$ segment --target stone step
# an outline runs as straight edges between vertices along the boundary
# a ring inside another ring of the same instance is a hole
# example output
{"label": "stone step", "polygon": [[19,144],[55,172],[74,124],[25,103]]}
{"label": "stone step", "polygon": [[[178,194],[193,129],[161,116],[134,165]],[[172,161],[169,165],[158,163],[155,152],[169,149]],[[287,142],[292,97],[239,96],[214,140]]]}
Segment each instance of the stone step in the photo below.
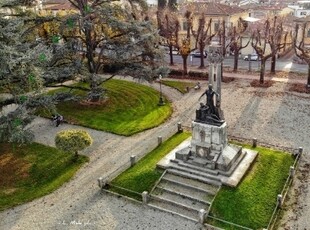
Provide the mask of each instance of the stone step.
{"label": "stone step", "polygon": [[231,175],[245,157],[246,155],[245,151],[242,151],[239,158],[234,162],[229,171],[225,172],[222,172],[221,170],[220,174],[228,177]]}
{"label": "stone step", "polygon": [[197,221],[198,219],[198,215],[199,211],[189,207],[179,204],[172,202],[169,200],[160,198],[152,195],[148,205],[155,208],[168,212],[184,217],[190,219],[194,221]]}
{"label": "stone step", "polygon": [[168,172],[172,174],[178,175],[184,177],[189,178],[200,181],[205,183],[210,184],[217,186],[221,186],[221,180],[218,178],[212,177],[209,175],[203,174],[198,172],[198,173],[192,170],[187,170],[180,167],[178,168],[171,168],[167,169]]}
{"label": "stone step", "polygon": [[163,179],[159,185],[158,186],[168,191],[172,191],[181,195],[187,196],[193,199],[195,199],[199,201],[203,201],[209,203],[210,203],[216,193],[217,192],[212,192],[212,193],[205,191],[199,190],[201,189],[196,189],[195,187],[183,186],[183,184],[179,184],[174,182],[175,181],[171,181]]}
{"label": "stone step", "polygon": [[211,180],[218,181],[220,183],[221,183],[221,179],[220,176],[212,175],[206,172],[198,171],[194,169],[188,168],[189,167],[174,164],[170,164],[168,170],[172,169],[184,172],[206,178]]}
{"label": "stone step", "polygon": [[167,183],[169,184],[159,184],[157,187],[158,191],[174,194],[178,195],[178,196],[182,197],[182,199],[186,198],[193,201],[201,203],[205,205],[211,205],[211,202],[214,196],[215,195],[212,195],[195,190],[191,189],[185,187],[175,186],[175,184],[171,186],[171,183]]}
{"label": "stone step", "polygon": [[180,176],[174,174],[166,173],[162,179],[163,180],[164,180],[178,184],[183,186],[184,187],[194,188],[201,191],[206,192],[213,195],[214,194],[216,194],[219,188],[219,186],[217,186],[196,180]]}
{"label": "stone step", "polygon": [[175,163],[183,167],[187,167],[191,169],[195,169],[194,170],[203,172],[213,175],[217,175],[215,176],[219,175],[219,171],[218,170],[214,170],[204,167],[200,167],[196,165],[189,163],[184,162],[179,160],[171,160],[171,162]]}
{"label": "stone step", "polygon": [[175,203],[182,206],[197,210],[198,211],[201,209],[207,209],[210,205],[204,202],[201,202],[190,198],[190,197],[179,194],[172,192],[166,190],[159,187],[157,187],[152,194],[152,195],[156,195],[158,197],[172,203]]}

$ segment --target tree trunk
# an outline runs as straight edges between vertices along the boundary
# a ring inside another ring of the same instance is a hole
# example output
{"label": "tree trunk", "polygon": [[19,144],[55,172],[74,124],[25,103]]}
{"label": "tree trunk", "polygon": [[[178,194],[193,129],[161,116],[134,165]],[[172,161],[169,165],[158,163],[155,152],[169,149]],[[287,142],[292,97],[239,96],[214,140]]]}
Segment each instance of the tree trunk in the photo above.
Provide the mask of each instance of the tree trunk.
{"label": "tree trunk", "polygon": [[234,53],[234,67],[233,72],[237,72],[238,68],[238,64],[239,54],[239,50],[236,50],[235,48]]}
{"label": "tree trunk", "polygon": [[267,59],[263,58],[261,60],[260,78],[260,84],[263,84],[264,83],[264,79],[265,69],[266,60]]}
{"label": "tree trunk", "polygon": [[310,64],[308,64],[308,74],[307,83],[307,87],[310,87]]}
{"label": "tree trunk", "polygon": [[200,51],[201,53],[200,60],[200,64],[199,68],[203,69],[204,67],[205,69],[204,60],[204,53]]}
{"label": "tree trunk", "polygon": [[276,60],[276,55],[274,55],[273,57],[272,55],[271,64],[271,73],[274,74],[275,74]]}
{"label": "tree trunk", "polygon": [[173,55],[172,46],[169,46],[169,50],[170,60],[170,65],[174,65],[173,59]]}
{"label": "tree trunk", "polygon": [[183,61],[183,76],[187,75],[187,55],[182,55]]}

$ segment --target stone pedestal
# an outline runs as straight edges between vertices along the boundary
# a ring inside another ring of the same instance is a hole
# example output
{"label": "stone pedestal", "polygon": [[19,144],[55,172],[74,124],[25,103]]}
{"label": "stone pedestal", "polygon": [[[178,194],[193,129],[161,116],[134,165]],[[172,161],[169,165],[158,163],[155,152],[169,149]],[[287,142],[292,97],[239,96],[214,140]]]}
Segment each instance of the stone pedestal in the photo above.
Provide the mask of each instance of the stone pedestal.
{"label": "stone pedestal", "polygon": [[227,126],[226,122],[219,126],[193,121],[192,124],[192,136],[191,145],[176,152],[176,159],[188,162],[197,166],[220,170],[226,172],[230,170],[232,165],[237,161],[242,152],[242,147],[228,144],[227,131]]}
{"label": "stone pedestal", "polygon": [[216,126],[212,125],[193,121],[192,124],[192,134],[193,132],[191,146],[193,151],[195,152],[195,156],[198,157],[206,158],[210,160],[212,160],[219,154],[220,154],[227,144],[227,125],[225,121],[221,126]]}

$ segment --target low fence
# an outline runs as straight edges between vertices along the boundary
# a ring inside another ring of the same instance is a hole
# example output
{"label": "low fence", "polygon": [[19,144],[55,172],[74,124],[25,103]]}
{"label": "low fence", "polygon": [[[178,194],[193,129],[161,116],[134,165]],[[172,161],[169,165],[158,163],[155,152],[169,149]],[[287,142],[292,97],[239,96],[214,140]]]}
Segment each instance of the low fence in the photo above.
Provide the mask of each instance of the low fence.
{"label": "low fence", "polygon": [[233,223],[219,218],[209,215],[208,214],[207,218],[214,220],[223,224],[225,224],[230,227],[234,227],[235,230],[253,230],[253,229]]}
{"label": "low fence", "polygon": [[[112,180],[117,176],[132,166],[139,160],[147,154],[149,152],[144,152],[139,155],[134,155],[135,151],[133,149],[129,151],[133,153],[128,159],[129,160],[125,162],[117,168],[104,177],[100,177],[98,180],[98,184],[100,179],[101,183],[105,183]],[[149,151],[151,151],[161,144],[164,141],[168,139],[175,134],[183,131],[183,127],[181,123],[179,121],[175,126],[171,125],[171,127],[168,132],[163,133],[163,136],[153,137],[149,137],[153,140],[152,142],[148,142],[148,147]]]}
{"label": "low fence", "polygon": [[129,197],[135,200],[135,201],[139,201],[142,202],[142,193],[137,193],[139,192],[134,191],[121,187],[114,185],[110,183],[107,183],[102,189],[107,192],[112,193],[117,193],[115,194],[123,196],[127,198]]}
{"label": "low fence", "polygon": [[[293,164],[290,168],[290,171],[283,188],[281,192],[277,197],[277,203],[269,222],[267,227],[263,230],[271,230],[275,227],[275,223],[277,222],[281,208],[287,196],[289,189],[292,184],[293,178],[298,167],[299,162],[302,155],[303,149],[300,147],[297,149],[282,146],[278,145],[274,145],[267,143],[259,142],[259,145],[270,148],[274,148],[290,152],[295,156],[295,160]],[[144,194],[140,193],[120,187],[119,187],[107,182],[109,180],[116,177],[119,174],[135,164],[136,158],[135,156],[131,156],[129,161],[115,170],[109,175],[105,178],[98,178],[98,186],[108,192],[115,191],[121,195],[130,194],[136,199],[141,202],[144,198],[143,199]],[[207,219],[212,220],[234,228],[234,229],[247,230],[253,230],[253,229],[233,223],[217,217],[212,216],[207,213],[205,217],[207,221]],[[252,146],[257,146],[257,138],[250,139],[233,136],[229,135],[229,140],[231,140],[249,144],[252,144]],[[182,126],[180,122],[177,125],[177,133],[184,129],[189,130],[192,128],[189,126]],[[213,226],[209,223],[205,223],[205,226],[210,227],[215,227],[212,229],[222,229],[217,227]],[[157,146],[162,143],[162,137],[158,137],[157,142]],[[211,203],[210,211],[215,197],[214,197]],[[104,189],[105,188],[109,188],[111,190]],[[161,180],[159,180],[155,183],[157,183]],[[146,196],[150,196],[147,193]]]}
{"label": "low fence", "polygon": [[[290,152],[295,156],[295,159],[293,164],[290,168],[289,174],[281,192],[277,197],[277,203],[269,222],[267,228],[263,229],[266,230],[271,230],[274,228],[279,216],[280,211],[283,204],[287,196],[289,189],[292,184],[293,179],[299,163],[303,150],[300,146],[298,149],[296,149],[282,146],[265,143],[260,142],[259,145],[262,146],[270,148],[274,148],[279,149]],[[236,224],[210,215],[208,215],[207,218],[220,222],[234,228],[235,229],[242,229],[251,230],[253,229],[247,227]],[[232,136],[228,136],[230,140],[238,141],[243,143],[252,144],[252,146],[257,145],[257,139],[249,139]]]}
{"label": "low fence", "polygon": [[299,162],[303,151],[304,150],[300,147],[299,149],[294,151],[293,154],[296,156],[295,160],[293,164],[290,168],[290,172],[288,176],[285,184],[280,194],[278,194],[277,199],[277,203],[269,222],[269,223],[266,229],[268,230],[272,230],[275,226],[276,223],[283,204],[286,198],[290,187],[293,181],[294,175],[298,167]]}

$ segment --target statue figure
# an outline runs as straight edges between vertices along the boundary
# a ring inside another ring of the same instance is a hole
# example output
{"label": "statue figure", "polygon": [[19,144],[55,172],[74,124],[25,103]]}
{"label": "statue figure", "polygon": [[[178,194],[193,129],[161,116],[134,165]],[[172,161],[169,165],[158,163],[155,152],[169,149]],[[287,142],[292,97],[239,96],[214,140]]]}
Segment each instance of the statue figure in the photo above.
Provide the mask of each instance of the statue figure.
{"label": "statue figure", "polygon": [[214,91],[212,86],[211,84],[208,85],[208,89],[200,96],[199,101],[203,95],[206,95],[206,106],[208,106],[210,110],[210,113],[213,114],[217,114],[216,111],[216,109],[214,103],[214,95],[219,95],[218,93]]}
{"label": "statue figure", "polygon": [[206,104],[200,103],[200,107],[197,111],[196,109],[196,121],[215,125],[219,126],[224,123],[224,120],[221,120],[220,116],[219,115],[218,108],[215,106],[214,101],[214,95],[219,95],[218,93],[214,91],[211,84],[209,84],[208,89],[200,96],[199,101],[202,96],[206,95]]}

